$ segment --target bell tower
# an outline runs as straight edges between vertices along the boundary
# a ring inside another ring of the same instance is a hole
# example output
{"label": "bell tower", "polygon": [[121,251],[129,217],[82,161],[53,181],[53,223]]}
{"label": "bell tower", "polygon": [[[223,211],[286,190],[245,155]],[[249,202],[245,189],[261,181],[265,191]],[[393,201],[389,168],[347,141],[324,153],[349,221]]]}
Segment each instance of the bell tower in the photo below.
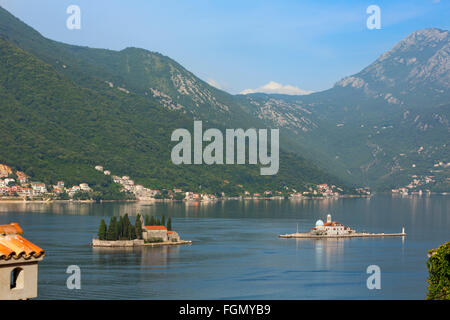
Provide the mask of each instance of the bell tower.
{"label": "bell tower", "polygon": [[332,214],[328,214],[327,217],[327,223],[328,223],[332,222],[331,215]]}

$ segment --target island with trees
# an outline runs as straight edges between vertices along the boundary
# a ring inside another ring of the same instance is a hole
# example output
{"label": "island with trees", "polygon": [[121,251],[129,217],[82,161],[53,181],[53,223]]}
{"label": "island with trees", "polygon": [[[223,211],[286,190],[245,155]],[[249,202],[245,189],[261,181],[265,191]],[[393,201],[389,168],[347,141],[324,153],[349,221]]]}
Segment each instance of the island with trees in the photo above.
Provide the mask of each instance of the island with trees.
{"label": "island with trees", "polygon": [[183,244],[191,244],[192,241],[181,240],[177,232],[172,229],[172,220],[170,217],[166,220],[164,215],[160,217],[136,215],[134,224],[131,223],[129,215],[127,214],[118,218],[114,215],[110,220],[109,225],[102,219],[99,226],[98,233],[98,237],[92,240],[92,247],[123,247],[146,246],[178,245]]}

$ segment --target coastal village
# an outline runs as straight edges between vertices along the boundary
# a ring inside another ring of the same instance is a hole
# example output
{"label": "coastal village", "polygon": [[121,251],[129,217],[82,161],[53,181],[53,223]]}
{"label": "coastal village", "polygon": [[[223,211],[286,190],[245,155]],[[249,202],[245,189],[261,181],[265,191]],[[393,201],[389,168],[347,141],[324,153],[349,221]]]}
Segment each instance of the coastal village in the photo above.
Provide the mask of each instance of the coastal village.
{"label": "coastal village", "polygon": [[[128,176],[122,176],[112,175],[111,171],[106,169],[101,165],[96,165],[94,169],[107,176],[111,176],[112,181],[121,187],[121,191],[131,193],[137,201],[153,201],[163,199],[167,200],[190,201],[205,201],[251,199],[287,199],[329,198],[344,196],[342,187],[334,185],[322,184],[312,185],[305,191],[299,191],[285,187],[284,190],[266,190],[263,192],[250,192],[242,185],[237,185],[238,188],[242,189],[242,195],[237,197],[228,197],[223,191],[219,194],[202,193],[198,193],[178,188],[174,188],[171,190],[165,190],[151,189],[139,184],[135,184],[134,180]],[[11,167],[4,164],[0,164],[0,199],[19,199],[24,200],[47,199],[66,200],[77,199],[77,194],[85,194],[94,191],[93,188],[86,183],[82,183],[68,187],[63,180],[58,181],[53,185],[46,185],[45,183],[37,181],[31,181],[29,176],[20,170],[14,171]],[[355,190],[359,196],[370,196],[371,192],[369,188],[359,188]],[[231,182],[225,179],[223,184],[228,184]]]}
{"label": "coastal village", "polygon": [[431,193],[431,192],[427,187],[428,184],[435,182],[434,177],[435,176],[428,176],[430,175],[422,176],[413,175],[412,177],[413,179],[409,184],[404,187],[399,188],[391,190],[393,194],[407,195],[412,194],[422,195],[424,193]]}
{"label": "coastal village", "polygon": [[[266,190],[262,192],[250,192],[241,184],[236,185],[241,191],[239,196],[230,197],[223,192],[216,194],[194,192],[177,188],[166,190],[152,189],[136,183],[131,177],[113,175],[111,171],[106,169],[101,165],[97,165],[93,168],[111,178],[112,182],[120,186],[122,192],[128,192],[135,200],[144,201],[166,200],[205,201],[228,200],[275,199],[290,199],[331,198],[347,196],[342,188],[336,185],[322,184],[312,185],[306,190],[298,191],[287,186],[280,190]],[[24,172],[18,170],[14,171],[9,165],[0,164],[0,199],[19,200],[36,200],[40,199],[63,200],[79,200],[77,195],[88,194],[96,190],[86,182],[68,187],[62,179],[54,184],[48,185],[39,181],[34,181]],[[391,193],[395,195],[419,195],[431,193],[430,187],[437,181],[433,174],[418,175],[413,174],[408,185],[391,189]],[[356,188],[354,196],[370,197],[372,193],[369,187]],[[439,162],[434,165],[434,170],[440,170],[450,168],[450,163]],[[223,180],[224,185],[232,182]],[[83,201],[89,200],[84,197]]]}
{"label": "coastal village", "polygon": [[80,183],[79,185],[75,185],[69,188],[65,187],[64,181],[57,181],[55,185],[47,186],[45,183],[37,181],[30,181],[30,177],[21,171],[17,171],[13,172],[12,168],[4,164],[0,164],[0,197],[5,198],[31,199],[36,198],[41,198],[44,196],[57,196],[65,193],[72,199],[77,192],[91,192],[92,190],[87,183]]}
{"label": "coastal village", "polygon": [[[447,184],[450,183],[450,176],[449,178],[450,170],[450,162],[440,161],[436,161],[431,168],[426,168],[426,171],[421,174],[414,174],[410,175],[411,179],[408,184],[398,188],[394,188],[391,190],[392,194],[405,196],[408,195],[415,195],[430,194],[432,186],[439,181],[439,177],[437,177],[438,174],[441,175],[446,172],[446,176],[440,178],[442,183],[443,178]],[[417,168],[417,164],[412,164],[411,167],[413,168]],[[419,150],[419,153],[423,148],[422,146]],[[442,192],[445,194],[447,192]]]}

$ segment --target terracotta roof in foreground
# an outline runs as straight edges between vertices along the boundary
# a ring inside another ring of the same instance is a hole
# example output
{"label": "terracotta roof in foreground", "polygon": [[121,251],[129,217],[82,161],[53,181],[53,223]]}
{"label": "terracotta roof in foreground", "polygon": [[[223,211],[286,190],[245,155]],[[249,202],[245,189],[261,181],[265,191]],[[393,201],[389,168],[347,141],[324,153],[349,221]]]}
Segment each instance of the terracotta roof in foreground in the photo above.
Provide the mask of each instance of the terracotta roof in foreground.
{"label": "terracotta roof in foreground", "polygon": [[11,223],[8,225],[0,225],[0,235],[19,234],[23,234],[23,231],[20,226],[16,223]]}
{"label": "terracotta roof in foreground", "polygon": [[38,258],[45,255],[45,251],[41,248],[21,236],[23,232],[19,225],[16,223],[12,223],[8,225],[0,225],[0,260],[20,259],[21,258],[27,259]]}

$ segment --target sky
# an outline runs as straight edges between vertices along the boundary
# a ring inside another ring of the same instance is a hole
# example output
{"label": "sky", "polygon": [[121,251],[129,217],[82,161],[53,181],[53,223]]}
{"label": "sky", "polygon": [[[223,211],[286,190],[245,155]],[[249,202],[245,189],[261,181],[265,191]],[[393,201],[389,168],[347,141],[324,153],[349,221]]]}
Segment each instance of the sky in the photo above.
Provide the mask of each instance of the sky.
{"label": "sky", "polygon": [[[67,43],[91,47],[121,50],[127,47],[138,47],[164,54],[175,60],[202,79],[219,88],[231,93],[270,92],[301,94],[328,89],[336,82],[344,77],[357,73],[409,34],[417,30],[432,27],[448,30],[450,22],[450,0],[393,0],[383,1],[343,0],[326,1],[276,0],[270,1],[236,0],[134,0],[130,1],[112,0],[42,0],[38,1],[20,0],[0,0],[0,5],[48,38]],[[69,5],[78,5],[81,11],[81,28],[71,30],[66,27],[66,22],[70,15],[66,12]],[[368,29],[366,22],[370,15],[366,11],[371,4],[380,7],[380,29]]]}

